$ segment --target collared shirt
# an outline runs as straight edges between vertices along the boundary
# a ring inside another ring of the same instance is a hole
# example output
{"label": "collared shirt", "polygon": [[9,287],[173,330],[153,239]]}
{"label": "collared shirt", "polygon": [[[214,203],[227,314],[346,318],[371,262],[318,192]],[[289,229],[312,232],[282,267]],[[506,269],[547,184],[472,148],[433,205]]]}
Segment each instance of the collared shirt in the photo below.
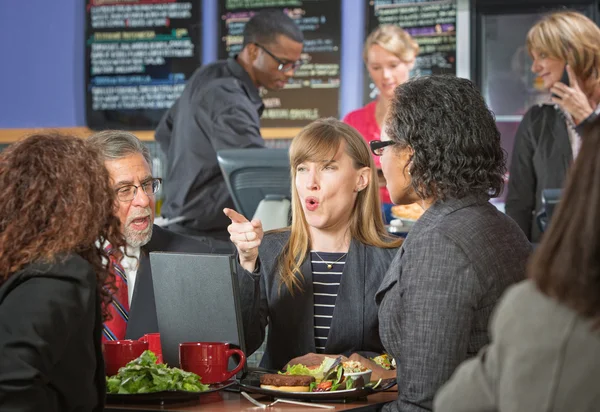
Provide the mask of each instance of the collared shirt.
{"label": "collared shirt", "polygon": [[[127,246],[127,253],[124,253],[124,248],[122,247],[120,248],[122,256],[120,263],[125,273],[127,281],[128,295],[128,302],[130,306],[131,306],[136,277],[139,266],[139,262],[141,247],[134,248],[130,246]],[[110,242],[106,241],[102,245],[103,249],[106,249]],[[99,246],[99,242],[95,243]],[[103,259],[103,263],[107,262]]]}
{"label": "collared shirt", "polygon": [[190,78],[182,94],[162,119],[156,131],[155,137],[167,157],[165,196],[161,214],[169,219],[184,216],[183,226],[199,232],[226,231],[229,221],[222,211],[224,207],[234,207],[219,166],[216,154],[218,150],[236,148],[264,147],[264,141],[260,134],[260,116],[264,107],[258,90],[247,73],[237,61],[237,56],[201,67]]}
{"label": "collared shirt", "polygon": [[132,300],[136,277],[137,271],[139,267],[140,249],[139,247],[135,248],[127,246],[127,254],[124,253],[120,263],[124,270],[127,278],[128,300],[130,307],[131,307]]}

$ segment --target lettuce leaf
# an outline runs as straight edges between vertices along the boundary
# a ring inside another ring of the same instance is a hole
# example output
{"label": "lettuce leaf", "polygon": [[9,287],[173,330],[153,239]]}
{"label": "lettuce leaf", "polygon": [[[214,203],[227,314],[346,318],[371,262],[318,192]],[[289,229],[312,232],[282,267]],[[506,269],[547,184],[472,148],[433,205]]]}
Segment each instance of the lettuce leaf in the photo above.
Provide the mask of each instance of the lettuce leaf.
{"label": "lettuce leaf", "polygon": [[114,394],[127,394],[157,392],[163,391],[174,390],[194,392],[200,392],[208,390],[209,386],[201,383],[201,378],[197,375],[193,373],[184,371],[178,368],[170,368],[163,364],[156,364],[156,357],[154,353],[147,350],[142,353],[138,358],[131,361],[124,367],[120,368],[117,375],[111,377],[107,377],[107,392]]}

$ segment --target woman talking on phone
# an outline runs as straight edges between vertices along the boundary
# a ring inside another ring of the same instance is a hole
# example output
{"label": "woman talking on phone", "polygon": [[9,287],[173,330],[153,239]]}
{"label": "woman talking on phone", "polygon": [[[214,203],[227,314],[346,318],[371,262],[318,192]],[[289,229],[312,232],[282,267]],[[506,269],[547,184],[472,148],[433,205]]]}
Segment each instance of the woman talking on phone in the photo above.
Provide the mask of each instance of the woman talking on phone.
{"label": "woman talking on phone", "polygon": [[539,242],[541,232],[536,222],[536,216],[542,205],[542,190],[547,189],[561,188],[569,165],[578,154],[581,143],[581,129],[597,117],[600,110],[600,30],[594,22],[580,13],[569,11],[561,11],[545,16],[529,30],[526,45],[533,62],[531,70],[542,79],[544,87],[552,93],[551,103],[533,106],[525,115],[516,134],[511,164],[505,212],[514,219],[532,242]]}

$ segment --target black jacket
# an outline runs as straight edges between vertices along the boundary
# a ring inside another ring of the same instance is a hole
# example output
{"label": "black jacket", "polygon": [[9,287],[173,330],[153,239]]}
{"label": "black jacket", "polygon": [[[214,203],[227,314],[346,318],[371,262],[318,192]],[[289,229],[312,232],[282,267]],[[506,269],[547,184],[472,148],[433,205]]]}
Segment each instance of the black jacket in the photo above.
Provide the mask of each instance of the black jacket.
{"label": "black jacket", "polygon": [[168,218],[187,217],[182,225],[210,237],[210,231],[226,232],[229,221],[222,211],[224,207],[234,206],[218,164],[216,152],[223,149],[254,147],[264,147],[264,142],[260,134],[260,116],[264,107],[257,89],[246,72],[233,58],[199,68],[189,80],[182,94],[162,119],[156,131],[155,137],[167,159],[165,197],[161,213]]}
{"label": "black jacket", "polygon": [[530,241],[535,243],[539,241],[541,233],[536,221],[536,214],[542,209],[541,194],[544,189],[562,188],[566,172],[572,160],[573,156],[565,119],[561,113],[551,105],[536,105],[528,110],[523,119],[516,134],[510,169],[510,174],[506,204],[506,213],[515,220],[525,233]]}
{"label": "black jacket", "polygon": [[[316,351],[314,333],[314,301],[311,262],[308,256],[301,266],[302,277],[301,284],[303,292],[295,291],[293,297],[286,287],[282,286],[278,269],[278,259],[289,237],[289,231],[266,234],[259,248],[260,274],[253,274],[238,267],[246,347],[248,354],[253,353],[262,343],[265,337],[265,329],[268,324],[268,334],[266,350],[260,366],[270,369],[281,369],[292,358]],[[389,266],[397,252],[397,248],[385,249],[366,245],[353,240],[348,253],[340,284],[329,334],[324,353],[349,355],[355,351],[371,355],[383,353],[383,347],[379,335],[379,327],[375,294]]]}
{"label": "black jacket", "polygon": [[32,264],[10,277],[0,288],[0,411],[56,412],[99,411],[103,409],[105,390],[105,377],[101,346],[102,321],[100,303],[96,285],[96,276],[91,265],[78,255],[69,255],[55,264]]}
{"label": "black jacket", "polygon": [[163,251],[197,253],[213,253],[212,248],[199,240],[172,232],[154,225],[151,240],[141,248],[139,266],[136,277],[134,290],[130,307],[129,318],[126,333],[126,339],[137,339],[147,333],[159,332],[157,318],[154,291],[149,256],[149,252],[159,251]]}

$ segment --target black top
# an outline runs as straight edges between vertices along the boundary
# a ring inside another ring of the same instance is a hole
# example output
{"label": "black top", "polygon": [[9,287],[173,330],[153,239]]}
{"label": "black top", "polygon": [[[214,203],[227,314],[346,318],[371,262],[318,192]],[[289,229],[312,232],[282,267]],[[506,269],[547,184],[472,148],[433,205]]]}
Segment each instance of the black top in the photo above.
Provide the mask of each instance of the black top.
{"label": "black top", "polygon": [[233,59],[226,59],[197,69],[188,82],[182,94],[162,119],[154,135],[167,157],[165,197],[161,213],[168,218],[183,216],[187,218],[183,225],[206,236],[215,231],[225,232],[230,220],[222,212],[223,207],[234,207],[218,164],[216,152],[223,149],[254,147],[264,147],[264,142],[260,134],[260,116],[264,107],[257,88],[251,80],[247,72]]}
{"label": "black top", "polygon": [[541,232],[536,220],[536,215],[542,210],[542,200],[541,196],[544,189],[557,189],[563,187],[566,174],[573,158],[566,122],[562,114],[552,105],[543,104],[531,107],[525,115],[516,134],[512,156],[506,203],[506,213],[516,221],[531,242],[540,242]]}
{"label": "black top", "polygon": [[0,288],[0,410],[26,412],[50,411],[54,412],[99,411],[103,409],[105,390],[105,377],[101,346],[102,319],[95,274],[90,264],[78,255],[69,255],[56,264],[37,264],[28,266],[8,279]]}

